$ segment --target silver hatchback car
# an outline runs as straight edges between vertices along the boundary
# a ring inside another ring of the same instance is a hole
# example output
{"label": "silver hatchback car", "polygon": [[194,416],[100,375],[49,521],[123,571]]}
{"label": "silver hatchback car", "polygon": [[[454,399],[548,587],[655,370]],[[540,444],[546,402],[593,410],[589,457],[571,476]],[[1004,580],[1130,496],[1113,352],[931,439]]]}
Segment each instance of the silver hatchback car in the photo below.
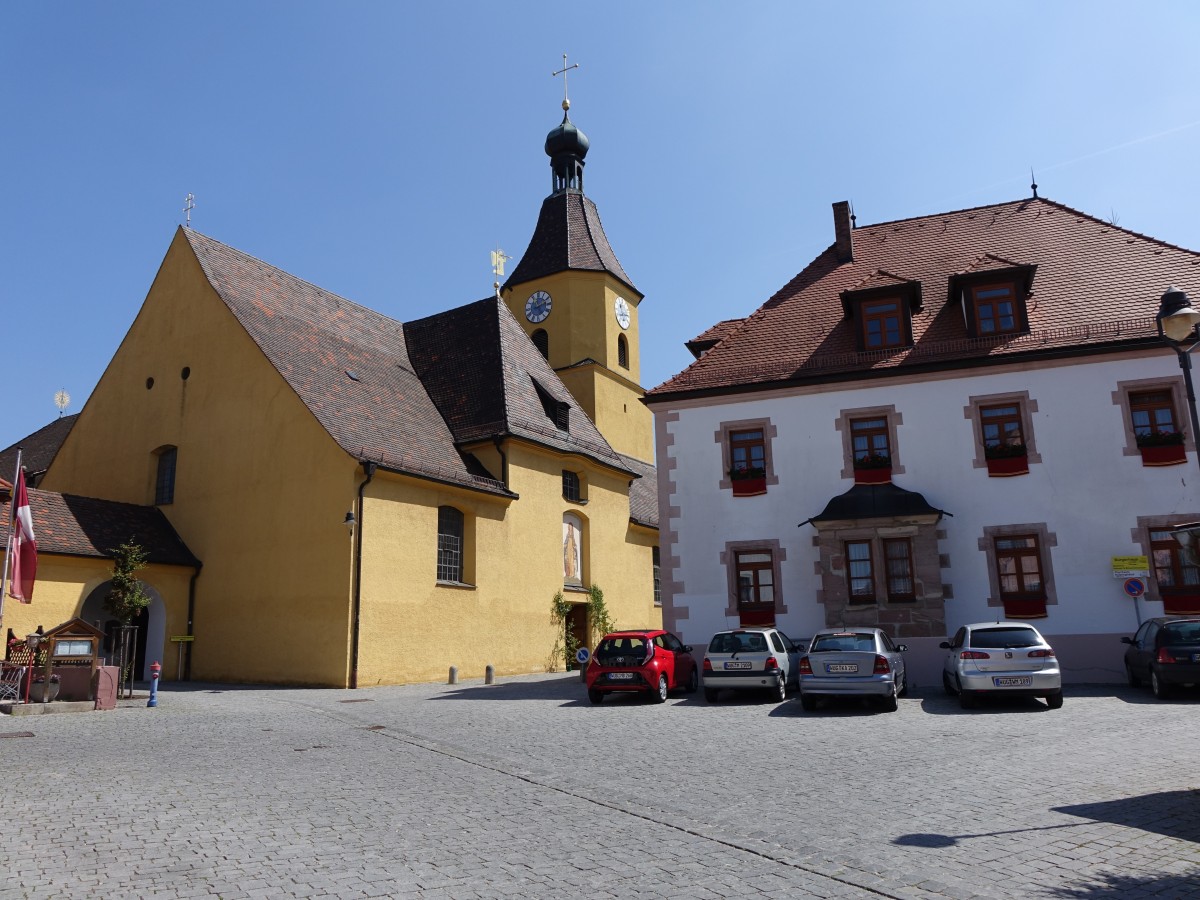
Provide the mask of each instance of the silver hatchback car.
{"label": "silver hatchback car", "polygon": [[893,643],[889,635],[879,628],[866,627],[819,630],[813,637],[807,654],[801,657],[799,668],[800,697],[803,708],[808,711],[815,710],[820,696],[864,696],[878,698],[886,710],[894,711],[898,708],[897,698],[907,690],[906,667],[903,654],[907,649],[906,645]]}
{"label": "silver hatchback car", "polygon": [[973,708],[983,695],[1031,696],[1044,698],[1048,708],[1057,709],[1063,705],[1061,673],[1054,651],[1035,627],[1023,622],[997,621],[960,627],[951,640],[941,642],[940,647],[949,651],[944,661],[943,686],[948,695],[958,695],[962,709]]}
{"label": "silver hatchback car", "polygon": [[774,700],[784,701],[788,687],[795,686],[800,649],[786,634],[773,627],[748,627],[715,633],[708,646],[703,662],[704,697],[709,702],[716,702],[720,689],[733,689],[767,691]]}

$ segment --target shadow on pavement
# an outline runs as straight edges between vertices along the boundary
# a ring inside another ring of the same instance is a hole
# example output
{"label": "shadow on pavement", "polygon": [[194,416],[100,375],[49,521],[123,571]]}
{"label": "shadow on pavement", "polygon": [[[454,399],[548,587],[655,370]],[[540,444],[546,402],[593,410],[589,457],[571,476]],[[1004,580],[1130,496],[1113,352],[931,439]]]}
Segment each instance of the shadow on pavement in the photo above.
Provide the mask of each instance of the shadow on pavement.
{"label": "shadow on pavement", "polygon": [[1063,898],[1079,898],[1083,900],[1124,900],[1131,897],[1187,898],[1200,895],[1200,873],[1194,872],[1185,875],[1169,874],[1143,876],[1112,873],[1091,877],[1077,886],[1045,889],[1043,896]]}
{"label": "shadow on pavement", "polygon": [[[1056,807],[1053,811],[1098,821],[1122,825],[1200,844],[1200,789],[1180,789],[1109,801]],[[1194,884],[1196,895],[1200,895],[1200,884]]]}
{"label": "shadow on pavement", "polygon": [[[994,714],[1045,713],[1050,711],[1043,701],[1030,697],[1015,697],[1009,696],[981,697],[975,709],[962,709],[957,697],[940,695],[935,697],[926,697],[921,702],[923,712],[935,715],[960,715],[965,716]],[[1070,694],[1066,694],[1066,703],[1070,703]]]}

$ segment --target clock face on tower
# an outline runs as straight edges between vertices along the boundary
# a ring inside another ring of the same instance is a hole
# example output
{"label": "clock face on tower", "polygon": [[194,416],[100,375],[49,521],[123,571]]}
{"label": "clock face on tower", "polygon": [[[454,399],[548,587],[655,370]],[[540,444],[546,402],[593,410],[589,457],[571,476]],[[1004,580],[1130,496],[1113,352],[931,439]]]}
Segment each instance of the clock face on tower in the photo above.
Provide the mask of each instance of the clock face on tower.
{"label": "clock face on tower", "polygon": [[616,320],[622,329],[628,329],[630,322],[630,315],[628,303],[623,298],[618,296],[614,302],[614,312]]}
{"label": "clock face on tower", "polygon": [[540,323],[550,314],[552,306],[552,299],[549,293],[539,290],[531,295],[525,304],[525,314],[528,320],[533,323]]}

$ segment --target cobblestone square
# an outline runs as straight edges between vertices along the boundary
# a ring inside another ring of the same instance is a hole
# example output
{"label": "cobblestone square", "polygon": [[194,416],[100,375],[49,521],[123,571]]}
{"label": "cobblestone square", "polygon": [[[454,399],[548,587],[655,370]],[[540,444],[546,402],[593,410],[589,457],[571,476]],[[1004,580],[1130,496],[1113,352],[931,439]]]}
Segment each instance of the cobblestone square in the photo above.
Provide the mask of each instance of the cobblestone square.
{"label": "cobblestone square", "polygon": [[1183,697],[1163,703],[1127,688],[1068,688],[1064,709],[1049,712],[1039,701],[1012,700],[967,713],[939,692],[916,692],[890,714],[851,702],[805,714],[794,696],[780,706],[751,696],[706,705],[699,694],[674,696],[663,706],[621,696],[592,707],[576,675],[559,674],[450,685],[418,685],[345,691],[168,685],[155,709],[127,705],[114,711],[0,719],[1,757],[7,779],[0,844],[0,900],[59,897],[340,897],[517,898],[522,897],[1115,898],[1200,896],[1200,780],[1194,761],[1200,698]]}

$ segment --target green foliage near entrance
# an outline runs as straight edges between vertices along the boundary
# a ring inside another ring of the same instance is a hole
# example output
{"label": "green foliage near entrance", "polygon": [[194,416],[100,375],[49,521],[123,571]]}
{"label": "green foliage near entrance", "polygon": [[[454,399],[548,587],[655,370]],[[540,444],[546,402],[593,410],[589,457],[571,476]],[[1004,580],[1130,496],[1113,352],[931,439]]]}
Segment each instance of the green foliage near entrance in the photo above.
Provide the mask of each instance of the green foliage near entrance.
{"label": "green foliage near entrance", "polygon": [[145,549],[131,539],[109,552],[113,555],[113,567],[111,571],[111,587],[104,601],[104,610],[126,626],[143,610],[149,605],[151,598],[145,593],[143,586],[135,573],[146,567],[147,555]]}
{"label": "green foliage near entrance", "polygon": [[552,599],[551,617],[556,626],[556,640],[547,665],[547,672],[557,672],[561,663],[567,671],[576,667],[575,654],[581,645],[575,635],[567,630],[566,624],[572,611],[582,606],[586,608],[587,616],[586,641],[591,650],[605,634],[616,630],[616,624],[606,605],[603,592],[599,586],[592,584],[588,591],[588,599],[582,604],[565,600],[562,591],[557,592]]}

